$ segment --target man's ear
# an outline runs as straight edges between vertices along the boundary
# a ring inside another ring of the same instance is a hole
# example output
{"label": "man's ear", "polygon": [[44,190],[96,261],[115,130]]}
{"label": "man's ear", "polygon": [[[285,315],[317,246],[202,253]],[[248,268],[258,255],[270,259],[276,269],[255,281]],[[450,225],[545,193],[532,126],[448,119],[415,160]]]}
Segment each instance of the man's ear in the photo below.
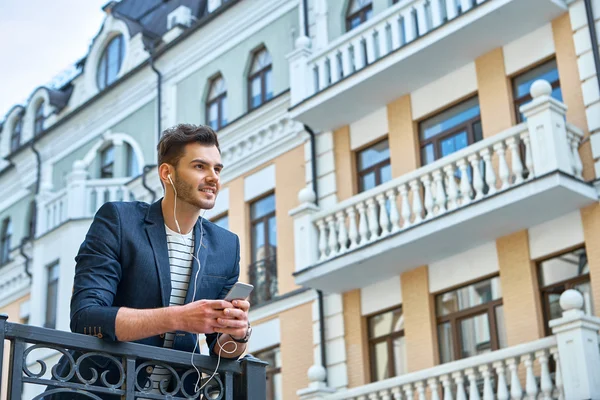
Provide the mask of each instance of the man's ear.
{"label": "man's ear", "polygon": [[164,183],[169,183],[169,181],[168,177],[171,172],[170,167],[170,165],[166,163],[162,163],[158,168],[159,179]]}

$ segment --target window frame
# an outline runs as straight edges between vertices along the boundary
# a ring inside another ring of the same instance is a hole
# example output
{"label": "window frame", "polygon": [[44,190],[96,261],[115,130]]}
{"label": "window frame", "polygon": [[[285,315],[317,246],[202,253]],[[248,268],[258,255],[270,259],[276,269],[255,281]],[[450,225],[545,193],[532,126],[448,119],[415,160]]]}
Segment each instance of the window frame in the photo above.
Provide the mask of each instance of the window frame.
{"label": "window frame", "polygon": [[[454,359],[447,362],[457,361],[463,359],[462,354],[462,337],[460,327],[461,321],[470,318],[486,314],[488,317],[491,351],[495,351],[500,349],[500,338],[498,332],[497,314],[496,311],[497,307],[503,306],[503,297],[483,304],[442,316],[438,316],[437,301],[438,297],[451,292],[495,278],[501,279],[499,273],[495,273],[487,276],[477,278],[473,280],[448,288],[433,294],[433,300],[435,305],[436,333],[438,332],[439,326],[446,323],[450,323],[450,329],[452,336],[452,348],[454,355]],[[438,333],[438,351],[440,355],[440,363],[442,363],[441,357],[442,351],[439,335]]]}
{"label": "window frame", "polygon": [[[367,15],[369,11],[373,12],[373,3],[372,1],[368,4],[357,11],[351,14],[349,14],[351,6],[352,6],[352,2],[357,0],[350,0],[349,4],[347,9],[345,23],[346,21],[346,32],[349,32],[355,28],[363,24],[368,20]],[[360,17],[360,23],[353,28],[351,25],[351,21],[356,17]]]}
{"label": "window frame", "polygon": [[[260,201],[272,196],[275,198],[275,191],[271,191],[263,195],[252,200],[249,205],[250,207],[250,216],[251,256],[252,264],[265,260],[276,255],[277,251],[275,251],[272,255],[270,249],[270,244],[267,248],[266,254],[264,258],[260,259],[255,259],[255,238],[253,234],[255,225],[261,222],[265,222],[265,227],[268,227],[268,222],[270,218],[276,218],[276,208],[271,212],[261,217],[252,220],[252,206]],[[269,244],[269,230],[265,228],[265,244]]]}
{"label": "window frame", "polygon": [[[59,261],[54,261],[56,262],[51,263],[46,266],[46,306],[44,318],[44,328],[56,329],[57,312],[58,300],[58,294],[60,275],[60,265]],[[49,299],[49,290],[51,285],[55,285],[54,310],[54,321],[48,321],[49,311],[51,305]],[[51,279],[51,270],[54,268],[58,268],[58,272],[56,275],[56,277]]]}
{"label": "window frame", "polygon": [[[104,148],[99,152],[100,157],[100,179],[111,179],[115,177],[115,173],[114,169],[115,165],[115,147],[112,143],[111,145]],[[106,164],[104,162],[105,154],[112,150],[113,153],[111,162]],[[109,168],[113,169],[109,176],[105,170]]]}
{"label": "window frame", "polygon": [[34,136],[36,136],[40,135],[43,131],[43,124],[45,119],[44,112],[44,101],[41,101],[37,107],[35,112],[34,123]]}
{"label": "window frame", "polygon": [[[467,131],[467,147],[476,143],[475,138],[475,132],[473,128],[477,122],[482,122],[481,113],[481,108],[478,116],[472,118],[437,134],[428,139],[421,139],[421,124],[443,113],[470,101],[475,98],[479,98],[477,94],[466,99],[432,114],[428,117],[421,120],[418,124],[419,153],[420,165],[425,166],[423,158],[423,150],[427,145],[432,144],[434,151],[434,162],[444,157],[441,154],[441,143],[443,140],[453,136],[463,131]],[[478,106],[481,107],[478,100],[477,102]]]}
{"label": "window frame", "polygon": [[[525,70],[515,75],[510,79],[512,92],[513,102],[513,109],[515,113],[515,120],[517,124],[524,122],[521,115],[520,108],[523,105],[534,100],[530,93],[528,93],[518,98],[516,96],[516,88],[515,81],[524,75],[535,70],[539,68],[540,69],[545,66],[552,63],[557,64],[555,56],[552,58],[535,65],[531,66]],[[560,83],[560,75],[557,80],[553,82],[549,82],[551,86],[551,90],[553,91],[558,88],[562,89]],[[558,67],[556,64],[556,70],[558,72]]]}
{"label": "window frame", "polygon": [[[277,374],[282,374],[282,367],[272,367],[269,363],[266,368],[266,379],[267,385],[266,400],[274,400],[274,382],[273,377]],[[278,345],[274,345],[260,350],[256,352],[254,356],[260,359],[261,354],[271,352],[274,350],[278,349],[281,354],[281,347],[278,343]]]}
{"label": "window frame", "polygon": [[[118,34],[109,40],[105,46],[100,56],[96,69],[96,83],[99,90],[102,91],[117,81],[122,68],[123,62],[125,58],[125,39],[123,34]],[[110,63],[109,50],[111,46],[118,39],[118,51],[117,55],[118,65],[118,69],[112,81],[109,80],[109,69],[108,67]],[[104,76],[100,75],[101,64],[104,64]]]}
{"label": "window frame", "polygon": [[[376,357],[375,346],[380,343],[387,342],[387,346],[388,360],[395,361],[393,350],[393,341],[401,337],[405,337],[405,329],[375,338],[371,338],[370,323],[371,318],[390,312],[401,310],[404,317],[403,306],[404,305],[400,304],[377,312],[366,316],[366,323],[370,368],[369,370],[370,374],[370,383],[377,382],[376,377]],[[389,378],[399,376],[395,370],[395,362],[388,362],[388,374]]]}
{"label": "window frame", "polygon": [[21,143],[22,132],[23,122],[23,115],[21,114],[15,118],[14,124],[12,128],[11,135],[10,147],[11,153],[15,151],[20,147]]}
{"label": "window frame", "polygon": [[[276,224],[276,205],[273,211],[258,218],[252,219],[252,206],[257,203],[271,196],[276,200],[275,191],[271,191],[252,200],[249,205],[251,248],[251,262],[248,269],[248,280],[255,286],[255,290],[251,293],[251,303],[256,304],[262,303],[257,297],[260,293],[260,288],[256,280],[258,274],[252,272],[256,266],[264,262],[265,274],[264,284],[268,291],[267,299],[263,301],[271,301],[275,296],[270,291],[274,279],[277,283],[277,245],[272,253],[269,238],[269,219],[274,218]],[[264,233],[265,253],[264,258],[256,259],[256,239],[254,235],[254,227],[261,222],[265,225]],[[273,277],[272,270],[276,271]],[[277,234],[275,239],[277,244]]]}
{"label": "window frame", "polygon": [[[219,75],[211,79],[209,88],[208,93],[206,99],[205,114],[205,118],[206,124],[212,128],[217,131],[223,128],[228,125],[227,121],[223,122],[223,117],[224,101],[226,101],[227,95],[227,88],[220,94],[212,99],[209,97],[216,82],[221,78],[225,84],[223,76],[219,74]],[[214,129],[210,124],[210,109],[213,104],[217,104],[217,125]]]}
{"label": "window frame", "polygon": [[[391,150],[389,144],[389,138],[387,135],[386,137],[376,141],[362,148],[355,151],[355,157],[358,193],[365,191],[362,178],[372,172],[375,172],[375,187],[376,187],[382,184],[381,179],[381,169],[389,165],[391,168]],[[390,156],[385,160],[379,162],[365,169],[360,170],[360,157],[361,153],[367,150],[384,142],[384,141],[388,141],[388,150],[390,150]]]}
{"label": "window frame", "polygon": [[8,264],[12,260],[10,259],[12,232],[12,222],[10,217],[6,217],[2,223],[2,229],[0,239],[0,265]]}
{"label": "window frame", "polygon": [[[266,75],[268,71],[271,71],[271,80],[272,78],[272,69],[273,63],[271,57],[271,62],[260,70],[251,74],[249,72],[247,81],[248,89],[248,107],[249,111],[255,110],[265,104],[270,100],[274,98],[274,94],[272,94],[271,98],[267,99],[266,84],[267,79]],[[254,106],[253,103],[252,86],[252,82],[258,77],[260,78],[261,86],[261,99],[260,104]],[[259,54],[260,54],[264,51],[271,55],[266,47],[262,47],[254,51],[250,65],[250,72],[256,60]]]}

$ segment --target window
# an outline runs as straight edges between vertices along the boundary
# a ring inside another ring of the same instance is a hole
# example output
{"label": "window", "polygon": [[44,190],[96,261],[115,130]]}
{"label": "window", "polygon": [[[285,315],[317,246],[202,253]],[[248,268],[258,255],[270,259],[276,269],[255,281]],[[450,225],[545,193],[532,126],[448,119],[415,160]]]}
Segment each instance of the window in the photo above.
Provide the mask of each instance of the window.
{"label": "window", "polygon": [[227,91],[224,79],[220,76],[212,80],[206,103],[206,120],[213,130],[217,131],[227,125]]}
{"label": "window", "polygon": [[141,170],[140,172],[140,167],[139,165],[137,156],[134,151],[131,145],[127,144],[126,143],[127,165],[127,176],[131,177],[140,175]]}
{"label": "window", "polygon": [[229,230],[229,225],[228,216],[229,215],[225,214],[213,220],[212,222],[218,226],[219,226],[225,229]]}
{"label": "window", "polygon": [[251,109],[258,107],[273,97],[272,76],[272,61],[269,52],[264,48],[254,54],[249,76],[248,81],[249,104]]}
{"label": "window", "polygon": [[371,18],[372,14],[372,0],[350,0],[346,20],[346,31],[349,31],[353,29],[366,21]]}
{"label": "window", "polygon": [[421,157],[421,164],[424,165],[430,164],[436,160],[462,149],[478,141],[482,140],[483,136],[478,98],[474,97],[421,122],[419,126]]}
{"label": "window", "polygon": [[525,121],[526,119],[521,113],[519,109],[522,105],[531,101],[532,99],[530,92],[531,85],[538,79],[543,79],[549,82],[552,87],[551,97],[559,101],[563,101],[556,60],[551,60],[520,75],[513,78],[513,93],[515,110],[518,123]]}
{"label": "window", "polygon": [[34,130],[34,136],[36,136],[43,132],[44,114],[44,102],[42,101],[38,106],[36,109],[35,113]]}
{"label": "window", "polygon": [[3,222],[2,229],[2,234],[0,240],[0,264],[7,264],[10,260],[11,241],[12,233],[12,226],[10,218],[6,218]]}
{"label": "window", "polygon": [[550,320],[562,317],[562,311],[559,302],[560,296],[565,290],[572,289],[580,291],[584,298],[584,309],[588,315],[593,315],[593,305],[588,261],[585,247],[576,250],[556,256],[538,263],[538,273],[543,309],[546,335],[550,335],[551,331],[548,325]]}
{"label": "window", "polygon": [[485,353],[501,348],[506,347],[506,339],[500,283],[499,277],[493,277],[436,296],[436,306],[438,337],[441,363],[444,363]]}
{"label": "window", "polygon": [[118,35],[110,41],[104,50],[100,58],[97,71],[97,82],[99,90],[102,90],[111,84],[115,81],[120,70],[125,54],[125,47],[123,35]]}
{"label": "window", "polygon": [[406,367],[406,345],[404,335],[404,319],[401,307],[396,309],[375,315],[368,318],[369,341],[369,345],[371,369],[371,381],[377,381],[401,375],[407,372]]}
{"label": "window", "polygon": [[391,172],[389,141],[385,139],[357,153],[358,181],[359,193],[368,190],[388,181],[392,179]]}
{"label": "window", "polygon": [[56,328],[56,315],[58,295],[59,263],[54,263],[47,267],[47,282],[46,305],[46,310],[44,327],[54,329]]}
{"label": "window", "polygon": [[31,201],[29,206],[28,217],[28,225],[27,230],[29,239],[33,239],[35,237],[36,223],[36,203],[35,201]]}
{"label": "window", "polygon": [[266,400],[280,400],[283,398],[282,393],[281,359],[280,347],[274,347],[269,349],[263,350],[254,354],[255,357],[269,364],[266,369],[267,391]]}
{"label": "window", "polygon": [[100,163],[101,161],[100,170],[100,178],[112,178],[114,175],[114,146],[110,146],[103,150],[100,155]]}
{"label": "window", "polygon": [[19,148],[21,140],[22,124],[22,116],[20,116],[16,118],[12,131],[11,138],[11,151],[14,151]]}
{"label": "window", "polygon": [[277,271],[276,260],[277,238],[275,211],[275,195],[271,194],[252,203],[250,207],[251,221],[252,263],[249,269],[249,278],[250,282],[255,288],[251,296],[251,303],[256,304],[268,301],[275,297],[277,293]]}

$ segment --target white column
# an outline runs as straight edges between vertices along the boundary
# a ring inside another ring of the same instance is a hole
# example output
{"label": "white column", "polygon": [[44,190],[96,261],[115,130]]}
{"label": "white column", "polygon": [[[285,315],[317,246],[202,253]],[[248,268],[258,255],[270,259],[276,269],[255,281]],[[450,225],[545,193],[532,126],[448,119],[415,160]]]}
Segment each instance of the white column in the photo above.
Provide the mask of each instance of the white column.
{"label": "white column", "polygon": [[531,93],[533,101],[521,107],[520,111],[525,115],[529,129],[534,170],[535,176],[541,176],[548,172],[561,171],[570,175],[574,174],[571,158],[571,148],[568,140],[565,122],[566,106],[550,97],[552,88],[547,81],[537,80],[531,87]]}
{"label": "white column", "polygon": [[548,323],[556,337],[558,348],[558,355],[560,362],[565,399],[575,400],[592,399],[600,399],[600,380],[597,376],[600,372],[600,352],[598,334],[600,330],[600,318],[587,316],[583,310],[584,300],[580,292],[572,289],[564,292],[560,298],[560,304],[563,311],[563,316]]}
{"label": "white column", "polygon": [[296,49],[291,53],[287,57],[289,64],[291,104],[294,105],[299,103],[311,95],[315,93],[313,76],[308,64],[308,60],[311,54],[310,48],[310,39],[305,36],[300,36],[296,41]]}
{"label": "white column", "polygon": [[313,217],[320,209],[314,204],[315,198],[314,193],[308,186],[300,191],[298,197],[301,205],[295,209],[291,210],[289,214],[294,220],[294,231],[295,259],[296,271],[300,271],[316,263],[318,256],[318,242],[319,234],[313,222]]}
{"label": "white column", "polygon": [[74,162],[72,171],[67,178],[67,202],[68,208],[67,215],[67,219],[82,218],[87,216],[85,206],[87,203],[85,198],[87,173],[84,162],[79,160]]}

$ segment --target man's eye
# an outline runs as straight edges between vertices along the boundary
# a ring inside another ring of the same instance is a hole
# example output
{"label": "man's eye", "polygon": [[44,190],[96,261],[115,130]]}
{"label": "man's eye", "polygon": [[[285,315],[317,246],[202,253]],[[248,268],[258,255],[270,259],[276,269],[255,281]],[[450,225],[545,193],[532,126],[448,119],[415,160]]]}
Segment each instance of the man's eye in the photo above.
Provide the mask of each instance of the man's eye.
{"label": "man's eye", "polygon": [[201,168],[199,169],[203,168],[203,165],[199,164],[200,165],[196,165],[196,168]]}

